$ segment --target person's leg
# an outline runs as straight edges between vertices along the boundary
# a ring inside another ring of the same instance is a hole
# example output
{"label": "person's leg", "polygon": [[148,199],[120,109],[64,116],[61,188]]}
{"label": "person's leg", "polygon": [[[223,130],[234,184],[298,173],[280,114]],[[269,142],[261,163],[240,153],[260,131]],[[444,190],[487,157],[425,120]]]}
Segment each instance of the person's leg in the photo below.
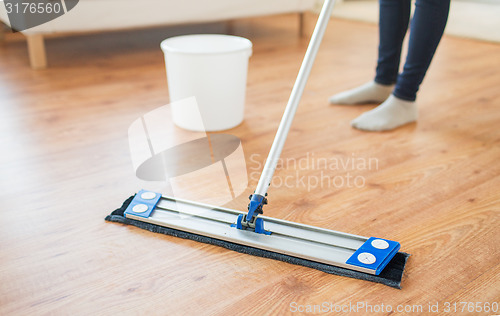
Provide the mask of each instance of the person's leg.
{"label": "person's leg", "polygon": [[389,130],[408,123],[416,121],[417,115],[416,94],[429,66],[442,36],[447,20],[450,4],[450,0],[417,0],[415,12],[411,24],[408,55],[404,67],[403,72],[398,76],[395,88],[392,95],[383,103],[376,108],[363,114],[351,122],[352,126],[359,129],[373,131]]}
{"label": "person's leg", "polygon": [[385,100],[391,94],[398,75],[403,41],[408,28],[411,6],[411,0],[380,0],[379,7],[379,38],[378,57],[375,80],[353,89],[336,94],[329,99],[330,103],[339,104],[355,104],[375,102],[379,103]]}
{"label": "person's leg", "polygon": [[380,41],[378,51],[378,57],[376,71],[375,82],[382,85],[395,85],[398,76],[401,57],[401,52],[404,39],[407,32],[410,18],[411,8],[411,0],[380,0],[379,33],[379,37]]}
{"label": "person's leg", "polygon": [[399,98],[408,101],[415,101],[417,92],[429,67],[442,36],[447,22],[450,5],[450,0],[416,0],[416,4],[415,12],[412,20],[407,58],[404,65],[403,71],[398,77],[396,85],[393,94]]}

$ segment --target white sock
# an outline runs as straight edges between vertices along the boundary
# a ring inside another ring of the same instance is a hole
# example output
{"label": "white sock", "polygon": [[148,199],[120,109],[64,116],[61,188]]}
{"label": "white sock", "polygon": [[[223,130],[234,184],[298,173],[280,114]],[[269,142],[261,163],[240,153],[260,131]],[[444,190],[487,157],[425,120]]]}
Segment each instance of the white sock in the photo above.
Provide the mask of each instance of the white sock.
{"label": "white sock", "polygon": [[353,89],[342,92],[334,95],[330,97],[329,102],[333,104],[341,104],[348,105],[368,103],[380,103],[387,99],[392,92],[394,85],[383,85],[379,84],[373,81],[367,83]]}
{"label": "white sock", "polygon": [[362,114],[355,119],[351,121],[351,126],[360,130],[373,131],[379,131],[390,130],[405,124],[416,121],[418,116],[417,105],[415,101],[406,101],[398,98],[391,94],[383,103],[376,108]]}

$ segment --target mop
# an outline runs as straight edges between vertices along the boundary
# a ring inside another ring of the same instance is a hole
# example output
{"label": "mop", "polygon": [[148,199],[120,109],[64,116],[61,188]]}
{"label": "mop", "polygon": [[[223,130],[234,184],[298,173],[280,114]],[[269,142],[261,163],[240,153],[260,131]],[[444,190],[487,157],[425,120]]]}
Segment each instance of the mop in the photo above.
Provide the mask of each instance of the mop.
{"label": "mop", "polygon": [[267,203],[267,191],[270,184],[301,97],[333,8],[334,0],[326,0],[321,11],[283,116],[255,191],[250,197],[248,212],[244,212],[166,196],[156,192],[142,190],[125,201],[121,207],[107,216],[105,220],[127,224],[151,231],[219,246],[242,253],[278,260],[319,270],[325,272],[384,284],[399,289],[408,254],[399,251],[400,245],[397,241],[373,237],[369,238],[263,216],[263,208]]}

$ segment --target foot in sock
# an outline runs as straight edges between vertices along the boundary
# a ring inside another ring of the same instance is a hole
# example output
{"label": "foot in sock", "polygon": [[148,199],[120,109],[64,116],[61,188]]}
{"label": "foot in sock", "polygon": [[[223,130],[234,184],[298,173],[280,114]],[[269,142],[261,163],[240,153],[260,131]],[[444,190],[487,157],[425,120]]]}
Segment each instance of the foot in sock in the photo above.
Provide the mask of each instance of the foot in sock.
{"label": "foot in sock", "polygon": [[372,81],[367,83],[353,89],[342,92],[334,95],[330,97],[329,102],[333,104],[337,104],[350,105],[368,103],[380,103],[387,99],[391,93],[395,85],[382,85]]}
{"label": "foot in sock", "polygon": [[416,121],[418,115],[417,106],[415,101],[406,101],[398,98],[391,94],[386,101],[374,109],[364,113],[352,121],[351,122],[351,126],[358,129],[368,131],[381,131],[390,130],[405,124]]}

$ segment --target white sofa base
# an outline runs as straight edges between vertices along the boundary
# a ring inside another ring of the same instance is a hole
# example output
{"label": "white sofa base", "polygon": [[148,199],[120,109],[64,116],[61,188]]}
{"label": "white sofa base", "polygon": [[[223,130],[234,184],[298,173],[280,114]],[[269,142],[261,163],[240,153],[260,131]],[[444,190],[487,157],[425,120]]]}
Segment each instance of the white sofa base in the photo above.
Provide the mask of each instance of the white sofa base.
{"label": "white sofa base", "polygon": [[[141,1],[115,0],[80,0],[76,7],[65,14],[49,22],[21,32],[27,37],[28,49],[31,67],[35,69],[47,68],[47,61],[44,44],[44,36],[60,33],[77,33],[101,31],[107,31],[178,24],[197,23],[220,21],[229,21],[228,26],[232,25],[230,20],[239,18],[286,13],[299,13],[299,33],[303,31],[303,12],[312,10],[316,0],[241,0],[237,1],[231,0],[215,0],[211,1],[195,0],[172,1],[164,0],[145,0]],[[9,25],[5,7],[0,4],[0,20]]]}

